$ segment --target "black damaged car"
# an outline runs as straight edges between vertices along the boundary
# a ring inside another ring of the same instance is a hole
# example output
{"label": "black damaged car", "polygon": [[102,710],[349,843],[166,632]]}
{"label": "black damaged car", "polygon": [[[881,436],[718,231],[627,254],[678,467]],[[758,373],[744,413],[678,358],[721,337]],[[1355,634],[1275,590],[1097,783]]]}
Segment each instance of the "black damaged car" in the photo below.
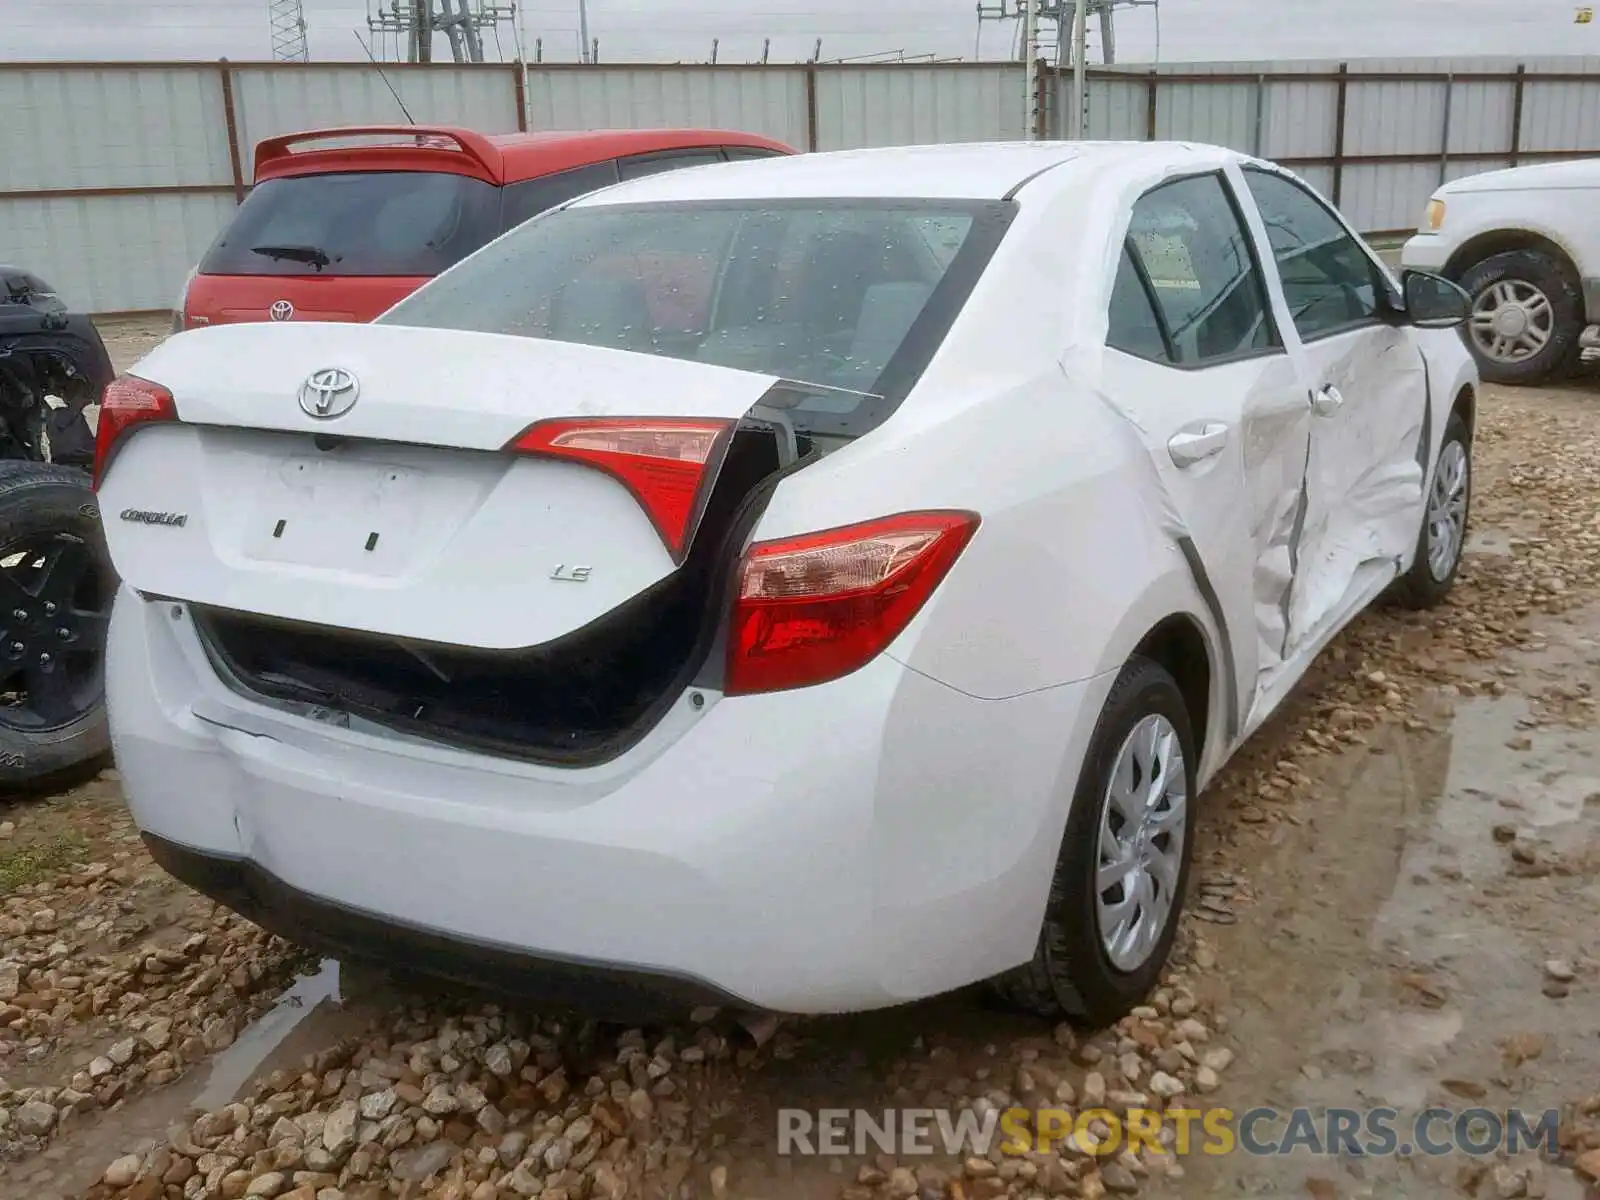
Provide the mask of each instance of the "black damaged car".
{"label": "black damaged car", "polygon": [[103,699],[103,666],[106,634],[116,580],[105,545],[91,479],[95,437],[88,413],[114,375],[103,339],[87,315],[72,313],[47,282],[21,268],[0,265],[0,791],[53,786],[99,767],[110,751]]}

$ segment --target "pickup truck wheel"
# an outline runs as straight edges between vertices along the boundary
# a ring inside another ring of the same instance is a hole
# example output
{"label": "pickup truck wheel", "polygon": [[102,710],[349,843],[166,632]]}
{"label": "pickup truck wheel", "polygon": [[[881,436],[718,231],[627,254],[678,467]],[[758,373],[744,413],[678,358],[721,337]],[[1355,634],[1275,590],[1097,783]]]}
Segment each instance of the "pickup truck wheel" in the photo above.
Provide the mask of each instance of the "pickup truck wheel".
{"label": "pickup truck wheel", "polygon": [[1584,328],[1584,306],[1579,286],[1565,266],[1551,255],[1535,250],[1514,250],[1493,255],[1467,268],[1458,282],[1473,298],[1473,310],[1463,332],[1484,379],[1506,384],[1532,384],[1559,377],[1572,368],[1581,356],[1580,338]]}
{"label": "pickup truck wheel", "polygon": [[104,702],[104,659],[109,616],[117,585],[88,476],[76,469],[26,461],[0,463],[0,790],[33,790],[67,784],[98,769],[111,749]]}

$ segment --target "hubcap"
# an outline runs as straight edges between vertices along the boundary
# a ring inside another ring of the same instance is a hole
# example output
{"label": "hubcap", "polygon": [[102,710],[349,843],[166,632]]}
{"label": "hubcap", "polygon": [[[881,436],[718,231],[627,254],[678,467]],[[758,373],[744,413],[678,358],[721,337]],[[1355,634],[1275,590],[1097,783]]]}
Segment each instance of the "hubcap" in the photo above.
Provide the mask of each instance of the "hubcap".
{"label": "hubcap", "polygon": [[102,665],[111,596],[87,544],[68,533],[22,540],[0,550],[0,724],[29,731],[66,725],[94,706],[102,690]]}
{"label": "hubcap", "polygon": [[1550,300],[1540,288],[1521,280],[1502,280],[1483,291],[1476,299],[1470,323],[1470,334],[1478,350],[1486,357],[1497,362],[1512,363],[1521,362],[1538,354],[1549,344],[1554,328],[1554,315]]}
{"label": "hubcap", "polygon": [[1151,713],[1137,724],[1119,748],[1102,802],[1098,836],[1097,919],[1103,947],[1112,966],[1125,973],[1137,970],[1148,961],[1172,917],[1184,850],[1188,798],[1185,766],[1178,732],[1165,717]]}
{"label": "hubcap", "polygon": [[1465,448],[1460,441],[1448,441],[1441,452],[1430,493],[1427,513],[1428,529],[1427,555],[1430,573],[1435,581],[1441,583],[1450,576],[1462,549],[1470,488],[1470,463]]}

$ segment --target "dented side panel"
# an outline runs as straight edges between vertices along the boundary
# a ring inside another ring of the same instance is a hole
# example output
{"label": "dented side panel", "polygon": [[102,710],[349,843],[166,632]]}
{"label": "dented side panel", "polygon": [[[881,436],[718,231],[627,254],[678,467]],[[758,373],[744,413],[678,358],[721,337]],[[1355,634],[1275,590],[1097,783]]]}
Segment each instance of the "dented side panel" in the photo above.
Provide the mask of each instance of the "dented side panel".
{"label": "dented side panel", "polygon": [[1364,600],[1374,573],[1396,574],[1417,540],[1423,495],[1423,467],[1417,456],[1427,418],[1426,368],[1411,329],[1376,325],[1311,344],[1305,350],[1309,386],[1321,394],[1321,405],[1313,419],[1307,486],[1306,520],[1300,546],[1300,564],[1290,608],[1288,648],[1291,655],[1329,625],[1343,622]]}

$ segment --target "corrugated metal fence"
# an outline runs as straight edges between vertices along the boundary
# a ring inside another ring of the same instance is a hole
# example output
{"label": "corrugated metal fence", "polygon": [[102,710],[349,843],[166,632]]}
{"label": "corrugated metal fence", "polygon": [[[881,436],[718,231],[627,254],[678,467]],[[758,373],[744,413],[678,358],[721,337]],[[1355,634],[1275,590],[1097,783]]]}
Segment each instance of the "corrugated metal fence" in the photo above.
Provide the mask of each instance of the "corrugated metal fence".
{"label": "corrugated metal fence", "polygon": [[[808,150],[1059,135],[1076,127],[1071,76],[1042,70],[1036,95],[1026,96],[1025,68],[1017,63],[535,66],[523,77],[514,65],[390,65],[381,76],[369,63],[251,64],[221,63],[0,63],[0,262],[27,266],[59,286],[74,305],[100,312],[163,310],[250,184],[254,143],[266,136],[305,128],[402,119],[391,85],[415,120],[466,125],[488,132],[558,128],[705,126],[753,130]],[[1340,204],[1363,230],[1388,233],[1413,226],[1428,195],[1443,179],[1512,164],[1600,154],[1600,59],[1470,59],[1267,64],[1239,63],[1090,70],[1087,125],[1091,138],[1174,138],[1225,144],[1291,165]]]}

